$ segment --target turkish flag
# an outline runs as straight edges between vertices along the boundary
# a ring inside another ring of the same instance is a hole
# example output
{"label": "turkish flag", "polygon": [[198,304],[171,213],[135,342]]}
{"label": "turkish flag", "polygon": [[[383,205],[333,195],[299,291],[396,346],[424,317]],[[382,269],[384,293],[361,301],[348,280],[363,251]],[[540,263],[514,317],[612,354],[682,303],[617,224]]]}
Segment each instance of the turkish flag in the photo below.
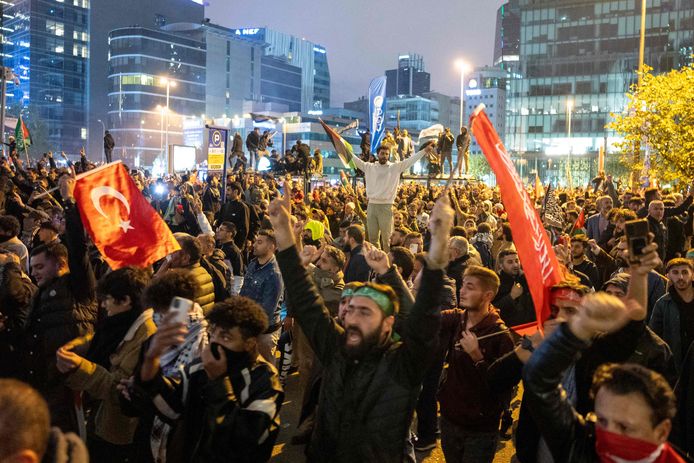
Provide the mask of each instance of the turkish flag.
{"label": "turkish flag", "polygon": [[[549,289],[560,282],[564,276],[548,237],[532,201],[505,148],[492,124],[484,111],[481,104],[470,117],[470,127],[489,164],[496,176],[510,225],[512,230],[519,230],[523,233],[514,233],[514,241],[526,278],[534,304],[539,330],[550,315],[549,300]],[[523,331],[527,330],[525,326],[519,327]]]}
{"label": "turkish flag", "polygon": [[77,178],[74,195],[83,223],[90,237],[109,265],[113,270],[126,266],[146,267],[180,248],[171,231],[156,211],[152,208],[135,184],[122,163],[116,162],[85,173]]}

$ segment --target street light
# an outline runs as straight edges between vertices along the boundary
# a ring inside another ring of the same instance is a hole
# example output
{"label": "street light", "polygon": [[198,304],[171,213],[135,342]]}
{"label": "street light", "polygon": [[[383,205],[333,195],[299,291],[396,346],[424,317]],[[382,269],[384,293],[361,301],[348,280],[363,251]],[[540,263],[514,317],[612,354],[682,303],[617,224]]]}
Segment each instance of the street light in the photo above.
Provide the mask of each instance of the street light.
{"label": "street light", "polygon": [[160,151],[161,155],[164,155],[164,114],[166,110],[165,108],[160,105],[156,105],[156,109],[160,114]]}
{"label": "street light", "polygon": [[572,112],[574,105],[574,100],[568,99],[566,103],[567,117],[567,135],[569,143],[569,149],[567,157],[567,181],[569,188],[572,188],[571,167],[572,141],[572,126],[571,128],[572,120]]}
{"label": "street light", "polygon": [[169,131],[170,109],[170,91],[171,87],[176,87],[176,81],[163,76],[160,80],[160,85],[166,86],[166,108],[165,106],[166,112],[166,148],[168,152],[169,140]]}
{"label": "street light", "polygon": [[642,82],[642,75],[644,70],[645,48],[645,39],[646,17],[647,11],[646,0],[642,0],[641,11],[641,16],[640,35],[639,50],[638,85],[639,90]]}
{"label": "street light", "polygon": [[463,123],[464,109],[464,85],[465,73],[471,71],[469,66],[463,59],[458,59],[455,63],[456,67],[459,69],[460,73],[460,112],[459,110],[460,126],[466,125]]}

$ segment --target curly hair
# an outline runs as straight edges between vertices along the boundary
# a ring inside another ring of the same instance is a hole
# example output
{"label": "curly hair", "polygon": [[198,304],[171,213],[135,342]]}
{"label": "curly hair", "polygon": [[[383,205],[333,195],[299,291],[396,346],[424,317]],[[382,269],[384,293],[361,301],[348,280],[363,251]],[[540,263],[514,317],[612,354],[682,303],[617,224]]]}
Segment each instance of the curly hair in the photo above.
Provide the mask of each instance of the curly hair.
{"label": "curly hair", "polygon": [[179,269],[170,269],[163,274],[153,278],[149,284],[145,289],[143,295],[143,301],[146,307],[151,307],[156,311],[168,310],[171,301],[175,296],[193,300],[195,292],[195,283],[191,278],[187,271]]}
{"label": "curly hair", "polygon": [[223,301],[216,303],[206,317],[209,324],[225,329],[230,329],[238,326],[244,340],[253,337],[257,337],[268,329],[269,323],[267,315],[259,304],[251,299],[241,296],[234,296]]}

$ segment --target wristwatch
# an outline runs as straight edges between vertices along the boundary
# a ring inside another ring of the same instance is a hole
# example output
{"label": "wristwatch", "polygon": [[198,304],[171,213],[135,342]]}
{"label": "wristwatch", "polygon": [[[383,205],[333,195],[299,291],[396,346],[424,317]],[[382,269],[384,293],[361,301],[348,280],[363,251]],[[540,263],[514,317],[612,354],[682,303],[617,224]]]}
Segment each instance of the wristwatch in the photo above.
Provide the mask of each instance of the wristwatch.
{"label": "wristwatch", "polygon": [[531,339],[526,335],[525,335],[521,337],[520,342],[520,347],[532,353],[533,352],[535,351],[535,348],[533,347]]}

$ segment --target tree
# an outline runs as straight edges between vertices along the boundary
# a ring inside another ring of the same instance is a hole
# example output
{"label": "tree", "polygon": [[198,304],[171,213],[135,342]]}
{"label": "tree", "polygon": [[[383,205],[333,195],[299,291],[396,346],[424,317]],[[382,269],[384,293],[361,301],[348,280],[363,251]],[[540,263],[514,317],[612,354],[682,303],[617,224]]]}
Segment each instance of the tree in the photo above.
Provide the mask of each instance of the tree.
{"label": "tree", "polygon": [[687,180],[694,178],[694,69],[691,65],[659,75],[653,75],[649,66],[644,70],[641,87],[634,85],[627,95],[628,101],[626,111],[621,114],[612,114],[614,120],[606,126],[624,138],[614,145],[622,151],[621,160],[623,164],[633,170],[639,171],[643,169],[644,160],[642,156],[634,156],[634,152],[639,148],[650,150],[650,165],[651,173],[666,181],[677,179]]}

